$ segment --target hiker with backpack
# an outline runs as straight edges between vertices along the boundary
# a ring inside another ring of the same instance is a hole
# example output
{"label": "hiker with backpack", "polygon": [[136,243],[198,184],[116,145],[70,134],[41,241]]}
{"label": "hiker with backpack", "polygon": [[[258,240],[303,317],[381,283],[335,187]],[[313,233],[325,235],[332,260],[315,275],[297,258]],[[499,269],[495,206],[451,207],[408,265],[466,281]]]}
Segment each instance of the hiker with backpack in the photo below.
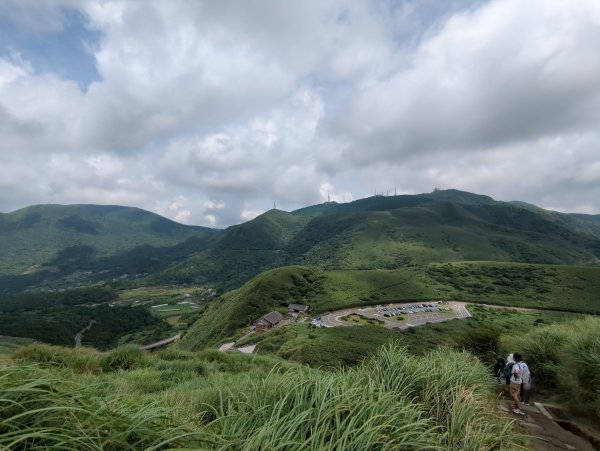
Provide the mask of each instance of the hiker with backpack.
{"label": "hiker with backpack", "polygon": [[512,370],[514,363],[513,353],[511,353],[507,358],[506,364],[503,369],[502,379],[503,381],[503,391],[505,398],[509,399],[511,398],[510,391],[510,379],[512,374]]}
{"label": "hiker with backpack", "polygon": [[506,365],[504,360],[502,357],[498,357],[496,364],[494,365],[493,372],[497,385],[497,392],[499,397],[504,391],[504,387],[505,381],[503,372]]}
{"label": "hiker with backpack", "polygon": [[529,405],[530,400],[531,388],[532,376],[528,366],[522,359],[519,363],[522,375],[521,393],[521,399],[525,405]]}
{"label": "hiker with backpack", "polygon": [[520,393],[523,380],[523,371],[520,363],[522,359],[520,354],[514,353],[512,356],[513,361],[511,366],[509,362],[505,368],[505,376],[507,372],[507,368],[510,373],[509,388],[510,397],[513,401],[513,413],[524,415],[524,413],[521,409]]}

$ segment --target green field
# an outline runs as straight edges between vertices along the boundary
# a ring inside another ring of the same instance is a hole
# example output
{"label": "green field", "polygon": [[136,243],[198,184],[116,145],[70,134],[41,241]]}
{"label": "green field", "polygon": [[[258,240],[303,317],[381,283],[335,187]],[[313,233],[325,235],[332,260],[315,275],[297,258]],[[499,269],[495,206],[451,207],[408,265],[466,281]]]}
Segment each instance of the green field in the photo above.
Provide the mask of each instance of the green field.
{"label": "green field", "polygon": [[174,287],[153,286],[149,287],[141,287],[132,289],[120,290],[118,297],[118,304],[130,306],[141,306],[145,308],[153,315],[159,318],[165,319],[171,326],[175,326],[178,331],[184,330],[190,322],[206,308],[207,303],[215,297],[216,293],[213,289],[205,287]]}

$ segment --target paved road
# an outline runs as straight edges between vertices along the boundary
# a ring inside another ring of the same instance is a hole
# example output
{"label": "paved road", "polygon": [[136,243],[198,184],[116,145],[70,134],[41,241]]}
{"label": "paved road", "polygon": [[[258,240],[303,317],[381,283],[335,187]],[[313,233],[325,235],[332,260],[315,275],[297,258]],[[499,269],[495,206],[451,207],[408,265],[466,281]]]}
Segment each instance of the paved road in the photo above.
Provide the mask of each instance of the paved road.
{"label": "paved road", "polygon": [[[396,321],[377,312],[378,307],[351,308],[334,312],[321,316],[321,322],[327,327],[349,327],[355,325],[341,320],[342,317],[352,314],[358,314],[366,318],[370,318],[379,320],[385,323],[386,327],[390,328],[403,329],[422,325],[428,323],[444,322],[456,318],[463,319],[471,316],[466,307],[466,303],[460,302],[452,301],[439,307],[451,308],[453,316],[448,316],[441,312],[420,312],[413,314],[409,314],[401,315],[406,319],[403,321]],[[398,304],[393,304],[392,307],[396,307],[402,309],[407,309],[416,302],[412,303]],[[389,305],[384,306],[389,308]]]}
{"label": "paved road", "polygon": [[83,334],[91,328],[96,322],[96,320],[92,319],[87,326],[76,334],[74,339],[75,343],[75,348],[77,348],[81,347],[81,341]]}
{"label": "paved road", "polygon": [[140,347],[140,349],[145,350],[152,350],[159,347],[165,346],[174,342],[180,339],[182,334],[178,334],[174,336],[166,339],[161,340],[157,342],[146,345]]}

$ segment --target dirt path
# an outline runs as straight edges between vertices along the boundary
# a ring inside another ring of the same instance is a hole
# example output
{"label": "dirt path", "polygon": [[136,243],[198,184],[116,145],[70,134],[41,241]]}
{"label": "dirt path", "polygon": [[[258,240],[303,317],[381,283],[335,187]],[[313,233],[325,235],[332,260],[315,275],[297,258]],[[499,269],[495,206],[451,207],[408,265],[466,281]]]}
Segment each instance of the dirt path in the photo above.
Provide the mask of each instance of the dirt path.
{"label": "dirt path", "polygon": [[151,350],[168,345],[180,339],[182,334],[178,334],[174,336],[166,339],[161,340],[157,342],[145,345],[140,347],[140,349],[145,350]]}

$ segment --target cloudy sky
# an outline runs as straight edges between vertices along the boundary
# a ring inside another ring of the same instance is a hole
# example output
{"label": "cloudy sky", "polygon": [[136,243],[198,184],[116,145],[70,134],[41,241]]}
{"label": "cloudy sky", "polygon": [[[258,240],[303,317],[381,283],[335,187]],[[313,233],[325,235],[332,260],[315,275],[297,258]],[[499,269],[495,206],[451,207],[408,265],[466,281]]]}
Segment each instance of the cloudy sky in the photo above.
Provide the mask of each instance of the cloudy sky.
{"label": "cloudy sky", "polygon": [[40,203],[89,203],[139,206],[184,223],[220,227],[245,221],[277,205],[286,211],[327,200],[346,202],[378,193],[419,193],[438,188],[455,188],[493,196],[501,200],[522,200],[557,210],[600,214],[600,1],[596,0],[513,0],[283,1],[279,0],[185,1],[1,0],[0,13],[0,212]]}

